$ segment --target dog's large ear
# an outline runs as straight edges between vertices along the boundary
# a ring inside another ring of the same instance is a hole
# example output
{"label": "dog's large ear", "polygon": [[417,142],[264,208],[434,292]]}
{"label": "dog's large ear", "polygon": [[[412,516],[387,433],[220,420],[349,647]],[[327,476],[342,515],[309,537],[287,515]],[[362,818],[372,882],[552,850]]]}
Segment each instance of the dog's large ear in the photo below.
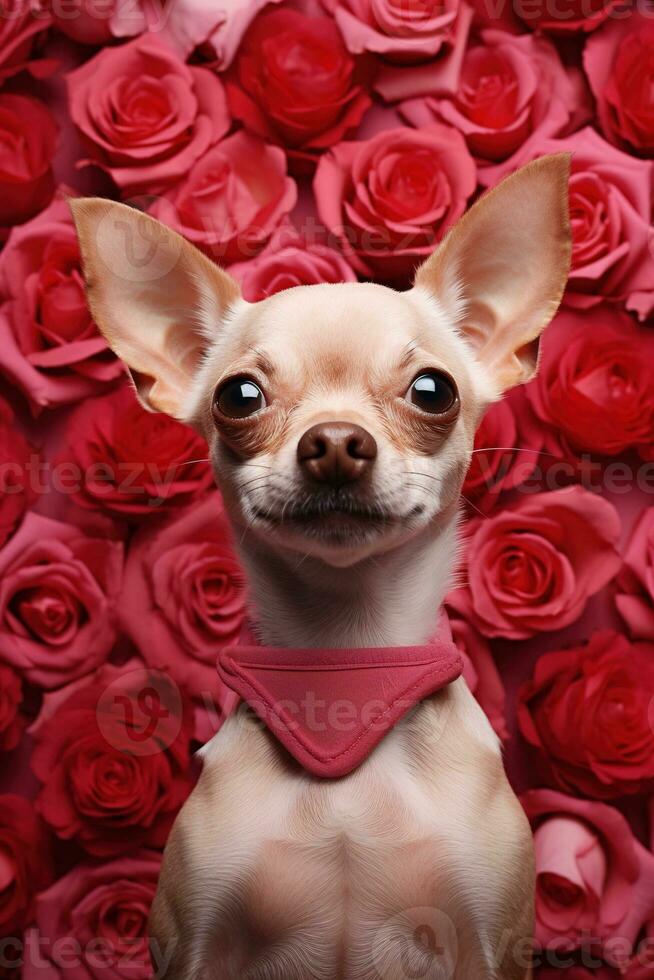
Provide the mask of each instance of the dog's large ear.
{"label": "dog's large ear", "polygon": [[140,399],[147,408],[184,418],[184,406],[200,359],[226,311],[240,296],[237,283],[183,238],[156,220],[128,206],[98,198],[69,200],[79,239],[89,304],[94,319],[110,346],[129,368]]}
{"label": "dog's large ear", "polygon": [[427,290],[456,320],[497,389],[502,390],[526,381],[535,373],[538,355],[538,338],[557,310],[564,291],[569,271],[571,252],[568,188],[570,154],[558,154],[543,157],[522,168],[480,198],[448,234],[435,253],[418,269],[415,284],[418,289]]}

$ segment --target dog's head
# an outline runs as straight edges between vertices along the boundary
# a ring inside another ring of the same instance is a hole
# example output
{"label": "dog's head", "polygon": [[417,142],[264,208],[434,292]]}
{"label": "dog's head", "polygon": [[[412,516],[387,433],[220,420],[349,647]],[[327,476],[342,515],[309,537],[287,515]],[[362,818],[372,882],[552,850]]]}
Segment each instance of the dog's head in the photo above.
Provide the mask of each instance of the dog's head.
{"label": "dog's head", "polygon": [[344,565],[397,544],[454,511],[470,457],[475,429],[486,407],[506,389],[530,379],[536,368],[539,336],[556,311],[566,283],[570,257],[567,185],[569,158],[565,154],[540,159],[514,174],[476,203],[417,272],[414,287],[403,294],[375,284],[299,286],[253,304],[244,301],[234,280],[172,231],[138,211],[99,198],[70,201],[80,240],[91,310],[109,344],[130,369],[140,399],[149,408],[192,423],[207,437],[217,479],[233,521],[280,547],[315,555],[334,565]]}

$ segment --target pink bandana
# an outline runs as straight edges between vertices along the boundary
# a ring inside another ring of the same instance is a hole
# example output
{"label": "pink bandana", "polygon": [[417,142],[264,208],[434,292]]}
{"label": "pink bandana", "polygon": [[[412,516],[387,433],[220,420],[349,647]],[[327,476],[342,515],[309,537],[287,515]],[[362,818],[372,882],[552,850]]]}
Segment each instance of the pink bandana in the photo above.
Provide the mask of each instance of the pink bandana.
{"label": "pink bandana", "polygon": [[442,614],[437,635],[425,645],[381,648],[333,649],[298,649],[267,647],[246,644],[223,649],[218,656],[218,671],[222,681],[245,701],[271,732],[305,770],[317,776],[331,778],[344,776],[361,764],[389,730],[417,703],[459,677],[463,670],[462,658],[451,637],[447,618]]}

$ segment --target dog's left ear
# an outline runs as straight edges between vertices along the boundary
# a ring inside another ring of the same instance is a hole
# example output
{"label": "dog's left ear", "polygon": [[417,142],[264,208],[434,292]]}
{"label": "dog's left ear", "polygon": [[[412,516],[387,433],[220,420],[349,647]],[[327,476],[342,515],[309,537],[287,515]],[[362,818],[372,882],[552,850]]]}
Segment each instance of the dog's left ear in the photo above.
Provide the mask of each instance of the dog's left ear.
{"label": "dog's left ear", "polygon": [[128,206],[99,198],[69,200],[79,239],[89,304],[96,323],[112,349],[128,366],[139,398],[146,408],[182,418],[195,374],[203,354],[229,308],[240,296],[239,284],[183,238],[156,220]]}
{"label": "dog's left ear", "polygon": [[499,391],[529,380],[535,373],[538,355],[538,338],[557,310],[564,291],[569,271],[571,254],[568,187],[571,154],[557,154],[543,157],[517,171],[479,199],[448,234],[436,252],[417,270],[415,286],[430,293],[455,320]]}

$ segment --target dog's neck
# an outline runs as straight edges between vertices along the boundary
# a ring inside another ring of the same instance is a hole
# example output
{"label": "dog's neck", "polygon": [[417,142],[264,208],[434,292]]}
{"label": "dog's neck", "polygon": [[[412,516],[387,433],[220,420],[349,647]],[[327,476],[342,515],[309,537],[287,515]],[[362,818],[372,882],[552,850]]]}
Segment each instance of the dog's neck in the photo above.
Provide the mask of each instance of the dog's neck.
{"label": "dog's neck", "polygon": [[240,541],[241,557],[247,572],[254,619],[261,643],[274,646],[327,648],[407,645],[424,643],[433,632],[439,609],[451,584],[456,565],[458,514],[453,511],[437,525],[392,550],[361,561],[347,568],[335,568],[318,559],[274,550],[247,533]]}

